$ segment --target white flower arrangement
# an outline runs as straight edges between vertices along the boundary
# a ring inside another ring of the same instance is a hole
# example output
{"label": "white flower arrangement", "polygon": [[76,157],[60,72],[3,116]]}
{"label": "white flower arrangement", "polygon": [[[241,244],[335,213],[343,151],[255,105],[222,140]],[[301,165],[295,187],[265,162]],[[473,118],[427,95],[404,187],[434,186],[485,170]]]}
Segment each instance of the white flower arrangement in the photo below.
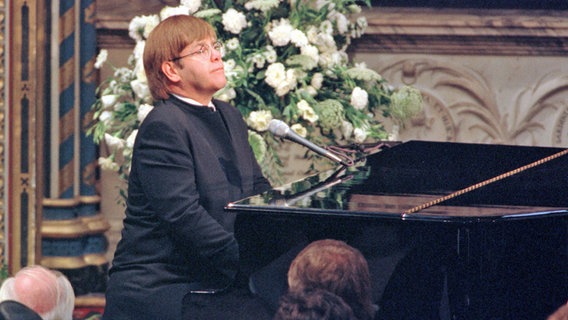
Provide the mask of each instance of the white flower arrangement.
{"label": "white flower arrangement", "polygon": [[[190,14],[207,20],[217,31],[218,39],[224,43],[224,59],[227,86],[216,94],[216,98],[230,102],[238,108],[249,127],[249,141],[264,172],[273,182],[278,181],[278,149],[280,145],[267,130],[270,119],[280,119],[290,124],[293,131],[320,145],[333,145],[371,142],[388,138],[388,134],[378,118],[390,117],[400,120],[410,117],[421,109],[422,100],[418,90],[408,87],[394,89],[377,73],[362,63],[351,62],[346,51],[352,40],[363,35],[367,24],[357,0],[273,0],[223,1],[222,7],[215,0],[181,0],[179,7],[165,7],[159,14],[134,17],[129,24],[129,36],[137,42],[127,67],[115,69],[113,77],[99,86],[99,98],[93,106],[95,123],[91,130],[96,143],[105,142],[111,151],[109,157],[98,161],[105,168],[118,171],[124,179],[128,175],[133,143],[139,125],[152,108],[152,102],[142,64],[142,52],[148,33],[162,20],[175,14]],[[102,49],[95,64],[99,69],[109,53]],[[318,158],[306,153],[314,162]],[[370,0],[364,0],[365,5],[370,6]]]}

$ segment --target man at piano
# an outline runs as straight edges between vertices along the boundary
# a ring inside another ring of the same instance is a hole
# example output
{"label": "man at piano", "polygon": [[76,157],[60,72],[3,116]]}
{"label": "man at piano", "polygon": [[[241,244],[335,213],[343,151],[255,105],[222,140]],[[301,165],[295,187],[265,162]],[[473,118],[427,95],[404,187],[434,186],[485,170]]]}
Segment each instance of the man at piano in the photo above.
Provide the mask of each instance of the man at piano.
{"label": "man at piano", "polygon": [[222,45],[217,40],[214,29],[204,20],[186,15],[177,15],[163,20],[150,34],[145,45],[143,62],[155,106],[141,125],[134,146],[131,172],[129,178],[124,227],[109,274],[104,319],[182,319],[182,299],[189,293],[213,293],[222,291],[231,286],[237,277],[239,262],[239,247],[233,233],[235,214],[225,212],[224,207],[227,203],[267,190],[271,186],[263,175],[248,142],[248,131],[241,114],[233,105],[212,98],[214,93],[225,86],[226,81],[221,54]]}

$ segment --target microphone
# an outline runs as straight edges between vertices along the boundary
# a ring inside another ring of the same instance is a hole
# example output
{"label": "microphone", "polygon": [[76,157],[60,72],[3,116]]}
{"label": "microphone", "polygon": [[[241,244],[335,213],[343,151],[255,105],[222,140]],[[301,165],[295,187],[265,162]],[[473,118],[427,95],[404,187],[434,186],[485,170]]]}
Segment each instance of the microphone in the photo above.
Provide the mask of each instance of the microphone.
{"label": "microphone", "polygon": [[292,130],[290,128],[287,124],[280,120],[272,119],[269,124],[268,129],[275,136],[287,139],[302,145],[310,149],[320,155],[328,158],[338,163],[345,165],[350,165],[345,163],[342,159],[335,154],[325,149],[318,146],[304,138],[299,135]]}

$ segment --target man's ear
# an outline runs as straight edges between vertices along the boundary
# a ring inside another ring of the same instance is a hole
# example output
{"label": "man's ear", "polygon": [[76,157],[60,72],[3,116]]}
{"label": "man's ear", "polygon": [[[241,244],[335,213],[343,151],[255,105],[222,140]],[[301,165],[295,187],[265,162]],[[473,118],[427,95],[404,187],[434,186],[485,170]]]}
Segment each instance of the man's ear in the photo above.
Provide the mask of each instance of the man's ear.
{"label": "man's ear", "polygon": [[162,63],[161,68],[161,69],[163,73],[170,81],[175,83],[180,81],[180,78],[178,72],[178,68],[176,68],[175,63],[176,62],[170,61],[166,61]]}

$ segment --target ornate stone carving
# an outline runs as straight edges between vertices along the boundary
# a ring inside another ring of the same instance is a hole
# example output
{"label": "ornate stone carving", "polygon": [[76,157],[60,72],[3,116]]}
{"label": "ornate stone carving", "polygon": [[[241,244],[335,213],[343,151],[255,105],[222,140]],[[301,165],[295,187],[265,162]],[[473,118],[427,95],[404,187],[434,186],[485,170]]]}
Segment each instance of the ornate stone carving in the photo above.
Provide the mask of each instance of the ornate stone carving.
{"label": "ornate stone carving", "polygon": [[537,61],[531,68],[542,72],[534,72],[525,68],[531,58],[509,61],[509,66],[498,61],[488,64],[486,59],[478,59],[467,64],[461,64],[462,58],[456,58],[450,61],[441,57],[424,58],[419,56],[404,58],[385,59],[371,66],[395,85],[413,85],[423,92],[425,104],[423,113],[406,123],[400,133],[401,140],[416,139],[426,140],[525,145],[554,146],[565,145],[568,140],[567,130],[568,78],[560,71],[554,72],[554,61],[545,61],[540,65]]}

